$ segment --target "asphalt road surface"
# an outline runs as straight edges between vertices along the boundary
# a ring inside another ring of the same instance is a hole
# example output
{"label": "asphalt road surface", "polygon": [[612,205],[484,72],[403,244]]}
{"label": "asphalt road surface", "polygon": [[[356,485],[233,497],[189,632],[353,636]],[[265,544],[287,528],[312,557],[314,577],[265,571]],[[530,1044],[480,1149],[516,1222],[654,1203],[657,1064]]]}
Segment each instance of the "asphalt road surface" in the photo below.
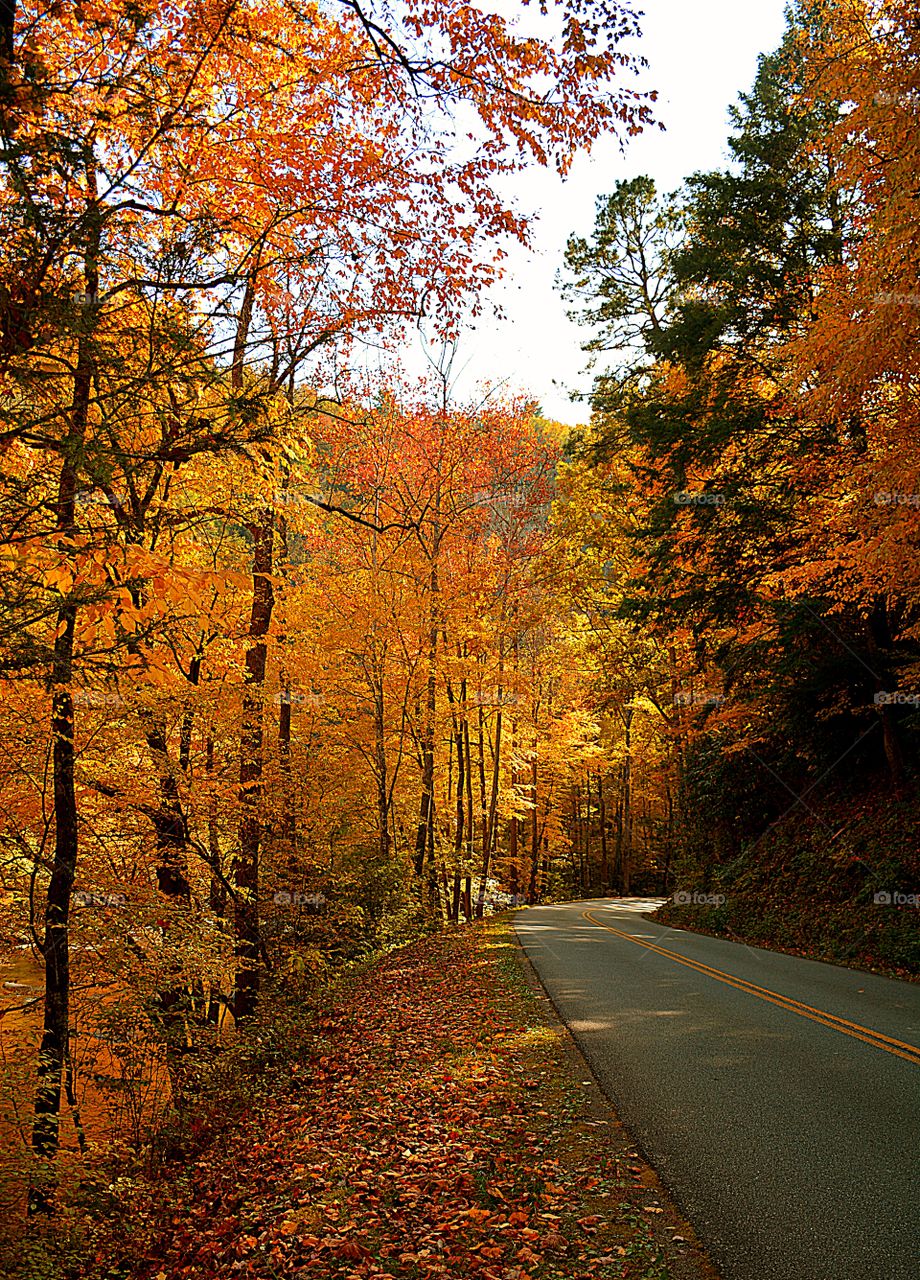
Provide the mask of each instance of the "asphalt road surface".
{"label": "asphalt road surface", "polygon": [[920,1280],[920,986],[660,926],[642,917],[655,904],[628,898],[531,908],[515,916],[518,935],[556,1008],[575,1036],[604,1090],[697,1231],[726,1280]]}

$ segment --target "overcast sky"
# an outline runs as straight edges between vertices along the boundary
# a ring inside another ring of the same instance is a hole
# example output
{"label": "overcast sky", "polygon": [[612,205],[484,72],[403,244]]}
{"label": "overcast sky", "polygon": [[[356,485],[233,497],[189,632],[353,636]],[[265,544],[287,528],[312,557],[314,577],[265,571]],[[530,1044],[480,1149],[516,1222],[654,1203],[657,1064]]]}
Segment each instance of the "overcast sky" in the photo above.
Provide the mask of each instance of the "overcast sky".
{"label": "overcast sky", "polygon": [[[613,141],[601,141],[589,157],[580,157],[566,182],[543,170],[522,176],[517,191],[523,206],[540,211],[533,254],[515,249],[509,259],[506,280],[495,293],[508,318],[500,322],[484,318],[462,345],[456,364],[466,368],[455,391],[460,400],[469,397],[480,382],[508,379],[507,390],[526,390],[539,400],[546,414],[568,424],[586,420],[586,406],[570,402],[568,389],[588,389],[579,329],[568,320],[554,284],[569,233],[589,234],[593,224],[596,195],[607,193],[616,181],[645,173],[653,177],[661,190],[672,190],[689,173],[718,166],[724,160],[729,107],[752,82],[759,54],[776,48],[783,33],[785,0],[644,0],[643,36],[637,47],[650,64],[644,78],[645,86],[659,90],[657,112],[667,131],[651,130],[628,143],[624,156]],[[494,7],[506,13],[517,7],[509,0],[498,0]]]}

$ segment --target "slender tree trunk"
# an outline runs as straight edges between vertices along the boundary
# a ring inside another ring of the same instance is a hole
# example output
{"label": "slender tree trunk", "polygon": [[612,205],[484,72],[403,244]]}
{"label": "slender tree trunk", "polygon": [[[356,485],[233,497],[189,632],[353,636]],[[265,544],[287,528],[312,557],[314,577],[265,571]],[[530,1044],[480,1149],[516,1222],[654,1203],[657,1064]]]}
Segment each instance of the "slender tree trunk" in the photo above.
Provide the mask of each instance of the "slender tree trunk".
{"label": "slender tree trunk", "polygon": [[[52,672],[53,795],[55,822],[55,847],[45,907],[43,949],[45,973],[44,1019],[40,1050],[32,1148],[41,1156],[53,1159],[58,1149],[61,1096],[64,1067],[69,1055],[69,1001],[70,993],[69,910],[77,863],[78,839],[74,773],[74,742],[75,722],[71,683],[76,608],[69,604],[60,609]],[[38,1189],[29,1202],[32,1209],[47,1207],[42,1192]],[[73,469],[65,465],[66,479],[62,474],[61,495],[69,488]]]}
{"label": "slender tree trunk", "polygon": [[434,817],[433,812],[433,751],[429,751],[427,741],[423,743],[422,760],[422,789],[419,810],[419,818],[416,831],[414,872],[420,880],[424,872],[425,860],[428,843],[428,831]]}
{"label": "slender tree trunk", "polygon": [[391,850],[389,785],[384,716],[384,695],[381,681],[374,691],[375,766],[377,789],[378,830],[378,844],[379,852],[384,864],[388,862]]}
{"label": "slender tree trunk", "polygon": [[448,773],[449,778],[448,805],[451,799],[453,757],[456,753],[457,771],[455,795],[455,819],[453,844],[455,866],[459,869],[463,853],[465,818],[464,805],[465,783],[465,761],[463,731],[464,708],[457,706],[452,684],[448,679],[446,687],[452,715],[451,736],[451,756]]}
{"label": "slender tree trunk", "polygon": [[674,821],[673,794],[669,779],[666,788],[666,796],[667,808],[665,834],[665,855],[663,873],[663,888],[666,892],[670,883],[670,875],[673,852],[674,838]]}
{"label": "slender tree trunk", "polygon": [[260,804],[262,796],[264,689],[267,660],[267,642],[274,600],[271,578],[273,564],[274,514],[268,506],[263,509],[253,529],[253,596],[249,630],[250,644],[246,656],[246,680],[243,701],[240,743],[239,798],[241,809],[238,853],[234,861],[236,970],[233,1002],[234,1014],[238,1021],[252,1016],[257,1005],[260,983],[261,941],[258,901],[260,848],[262,823]]}
{"label": "slender tree trunk", "polygon": [[[205,746],[205,769],[209,779],[208,813],[207,822],[209,855],[211,870],[209,890],[209,905],[216,918],[223,923],[227,910],[227,891],[222,879],[221,853],[219,840],[216,801],[213,791],[214,749],[213,737],[209,733]],[[207,1021],[216,1025],[220,1020],[221,1001],[219,989],[212,985],[208,1004]]]}
{"label": "slender tree trunk", "polygon": [[[180,727],[179,756],[179,765],[183,774],[187,774],[190,767],[192,738],[194,723],[194,709],[189,707],[183,715]],[[192,688],[197,688],[200,680],[202,657],[200,652],[195,654],[190,663],[188,677],[188,681]]]}
{"label": "slender tree trunk", "polygon": [[435,846],[435,827],[436,815],[434,798],[432,789],[432,797],[430,819],[427,834],[427,884],[428,898],[432,915],[440,915],[443,909],[441,901],[441,892],[439,884],[437,860]]}
{"label": "slender tree trunk", "polygon": [[[893,788],[897,794],[902,788],[904,776],[904,759],[896,719],[896,714],[891,705],[877,697],[876,706],[882,728],[884,752]],[[869,618],[869,639],[868,648],[870,657],[878,667],[885,650],[890,649],[892,642],[885,597],[876,597]],[[891,692],[885,689],[881,675],[877,673],[874,682],[876,696]]]}
{"label": "slender tree trunk", "polygon": [[900,739],[891,706],[884,705],[879,707],[879,713],[882,725],[883,737],[883,746],[890,777],[895,793],[899,792],[903,786],[904,771],[903,756],[900,743]]}
{"label": "slender tree trunk", "polygon": [[[512,704],[515,708],[511,718],[511,737],[509,766],[512,801],[516,807],[517,800],[518,716],[517,708],[520,670],[520,634],[515,627],[512,644],[513,666],[513,691]],[[520,847],[520,820],[515,811],[510,818],[509,831],[510,891],[516,906],[521,894],[521,869],[519,865]],[[517,605],[513,615],[517,620]]]}
{"label": "slender tree trunk", "polygon": [[632,855],[632,795],[631,727],[633,716],[632,708],[628,708],[625,715],[625,738],[626,754],[624,766],[623,809],[623,835],[622,868],[623,892],[624,896],[629,896],[631,889]]}
{"label": "slender tree trunk", "polygon": [[[280,699],[278,723],[279,764],[282,778],[282,806],[281,837],[292,879],[298,874],[297,812],[292,764],[292,694],[290,678],[285,662],[287,633],[286,591],[283,587],[281,601],[284,628],[277,638],[278,651],[282,655],[279,673],[279,689]],[[280,511],[276,513],[276,526],[279,555],[286,571],[289,567],[289,548],[286,509],[282,502]],[[283,459],[280,473],[282,496],[286,498],[290,483],[290,465]],[[292,391],[288,392],[289,403],[293,403]]]}
{"label": "slender tree trunk", "polygon": [[[156,873],[158,890],[180,911],[189,907],[191,895],[187,861],[188,829],[187,818],[182,805],[179,783],[169,759],[166,723],[164,717],[147,713],[143,718],[145,737],[157,777],[158,804],[149,811],[155,830],[157,857]],[[182,1062],[192,1045],[189,1033],[189,1021],[194,1015],[191,986],[183,978],[180,963],[174,958],[170,965],[171,976],[149,1003],[148,1012],[162,1034],[175,1107],[179,1107],[187,1087]]]}
{"label": "slender tree trunk", "polygon": [[[55,844],[45,906],[42,947],[45,981],[42,1039],[40,1044],[32,1139],[34,1152],[51,1161],[59,1148],[61,1094],[70,1055],[70,961],[69,938],[70,904],[78,857],[78,822],[75,785],[75,713],[72,689],[77,603],[68,597],[59,610],[50,672],[53,793]],[[67,435],[62,443],[62,461],[56,506],[55,541],[64,552],[76,533],[76,502],[78,467],[88,430],[93,371],[93,343],[99,282],[100,225],[97,204],[95,161],[90,154],[87,161],[88,234],[84,270],[85,293],[88,300],[79,337]],[[51,1177],[44,1185],[30,1187],[29,1204],[30,1213],[50,1208]]]}
{"label": "slender tree trunk", "polygon": [[[373,703],[374,745],[374,767],[377,797],[378,851],[384,865],[389,861],[392,846],[390,824],[390,795],[386,739],[385,658],[386,646],[381,650],[379,631],[379,610],[378,595],[379,561],[378,532],[376,526],[372,533],[371,550],[372,577],[371,581],[372,609],[369,641],[370,657],[368,676]],[[375,527],[379,520],[379,492],[375,492],[374,513]]]}
{"label": "slender tree trunk", "polygon": [[483,917],[487,882],[489,877],[495,834],[500,773],[503,716],[502,711],[503,688],[501,682],[502,672],[500,658],[499,666],[498,705],[496,715],[496,723],[488,815],[485,828],[482,870],[476,913],[478,919]]}
{"label": "slender tree trunk", "polygon": [[243,387],[243,374],[248,342],[248,335],[251,324],[255,299],[255,290],[256,268],[247,276],[243,297],[237,322],[231,370],[231,386],[238,391]]}
{"label": "slender tree trunk", "polygon": [[454,843],[455,858],[458,866],[463,852],[465,832],[465,815],[464,800],[466,784],[464,743],[462,723],[458,720],[455,739],[457,762],[456,801],[456,817]]}
{"label": "slender tree trunk", "polygon": [[616,804],[615,815],[615,865],[618,894],[622,895],[624,891],[623,884],[623,868],[624,864],[623,849],[623,765],[619,770],[619,787]]}
{"label": "slender tree trunk", "polygon": [[598,797],[601,855],[601,871],[602,891],[605,896],[609,891],[610,873],[608,851],[606,821],[606,808],[603,784],[603,774],[599,771],[598,778]]}
{"label": "slender tree trunk", "polygon": [[478,710],[477,756],[479,789],[480,832],[481,854],[485,857],[488,841],[488,815],[486,795],[485,758],[485,732],[484,715],[481,700],[481,689]]}
{"label": "slender tree trunk", "polygon": [[684,709],[678,696],[679,690],[677,657],[675,647],[671,646],[668,651],[672,700],[672,730],[671,739],[674,747],[675,759],[677,811],[676,822],[678,830],[678,839],[683,847],[687,830],[688,806],[686,769],[687,752],[686,731],[684,720]]}
{"label": "slender tree trunk", "polygon": [[448,758],[446,774],[447,782],[447,793],[446,802],[449,809],[454,799],[453,787],[454,785],[454,749],[455,735],[452,725],[452,730],[448,737]]}
{"label": "slender tree trunk", "polygon": [[[159,804],[151,813],[157,840],[157,878],[159,891],[171,899],[176,910],[187,911],[191,903],[191,887],[188,875],[187,852],[189,837],[188,820],[182,805],[178,780],[172,772],[168,758],[165,721],[157,717],[145,735],[158,771]],[[187,1073],[183,1069],[185,1057],[194,1047],[191,1031],[191,1023],[206,1020],[201,983],[184,980],[180,961],[174,959],[171,966],[175,979],[173,985],[161,987],[147,1010],[163,1035],[174,1106],[178,1106],[188,1087]],[[189,754],[180,740],[180,766],[189,767]],[[189,712],[183,719],[179,736],[189,727],[189,745],[192,716]]]}
{"label": "slender tree trunk", "polygon": [[437,597],[439,589],[437,560],[439,533],[436,527],[429,586],[431,599],[430,608],[428,663],[424,725],[422,739],[422,789],[419,820],[416,836],[416,848],[415,867],[416,875],[421,881],[428,851],[433,848],[434,822],[434,740],[437,705],[436,696],[436,680],[438,649],[438,620]]}
{"label": "slender tree trunk", "polygon": [[532,793],[531,828],[531,860],[530,877],[528,891],[528,901],[531,906],[537,902],[539,862],[539,832],[538,809],[538,763],[535,749],[531,765],[531,787]]}
{"label": "slender tree trunk", "polygon": [[290,681],[286,671],[279,672],[280,700],[278,723],[278,738],[279,760],[282,783],[282,810],[281,837],[291,871],[295,872],[297,868],[297,825],[294,782],[292,766],[292,691]]}
{"label": "slender tree trunk", "polygon": [[158,775],[159,805],[151,814],[157,840],[157,875],[158,887],[163,894],[176,900],[188,902],[191,894],[186,857],[188,838],[187,820],[182,805],[179,785],[169,761],[166,725],[164,718],[152,716],[146,719],[145,737]]}
{"label": "slender tree trunk", "polygon": [[591,776],[589,771],[586,777],[586,793],[584,827],[584,889],[589,892],[592,887],[593,881],[591,858],[592,853],[591,832],[592,825],[591,812]]}
{"label": "slender tree trunk", "polygon": [[[520,893],[519,842],[519,832],[520,822],[517,815],[512,815],[509,826],[509,854],[512,896],[516,900]],[[516,777],[512,768],[511,779],[512,791],[515,787]]]}
{"label": "slender tree trunk", "polygon": [[465,764],[466,812],[466,854],[468,863],[472,865],[474,850],[473,772],[471,750],[471,742],[469,720],[466,707],[467,687],[465,678],[461,685],[461,694],[464,711],[462,728],[463,728]]}

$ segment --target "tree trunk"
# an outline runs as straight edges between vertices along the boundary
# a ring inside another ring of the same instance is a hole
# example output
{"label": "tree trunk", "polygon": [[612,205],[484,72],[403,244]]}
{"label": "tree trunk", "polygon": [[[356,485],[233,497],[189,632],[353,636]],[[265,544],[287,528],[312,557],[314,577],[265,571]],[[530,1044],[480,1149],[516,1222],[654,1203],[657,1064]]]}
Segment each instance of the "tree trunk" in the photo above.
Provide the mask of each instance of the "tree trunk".
{"label": "tree trunk", "polygon": [[[279,763],[282,777],[282,807],[281,838],[292,880],[298,873],[297,825],[294,781],[292,771],[292,695],[289,675],[282,657],[279,673],[279,698],[278,735]],[[276,517],[276,526],[280,558],[286,570],[289,566],[288,526],[284,506]],[[290,465],[284,459],[281,470],[281,490],[286,495],[290,482]],[[277,641],[279,651],[283,656],[286,651],[286,631],[282,631]],[[285,627],[288,612],[282,607]],[[282,606],[286,603],[282,593]]]}
{"label": "tree trunk", "polygon": [[259,870],[262,819],[260,809],[262,794],[264,687],[267,659],[267,642],[274,600],[271,578],[273,563],[274,518],[272,508],[264,508],[252,530],[254,544],[253,559],[253,596],[249,630],[250,644],[246,656],[246,681],[243,699],[240,743],[239,798],[241,809],[238,853],[234,861],[236,970],[233,1001],[234,1015],[238,1021],[252,1016],[257,1005],[260,983],[261,939],[258,904]]}
{"label": "tree trunk", "polygon": [[[214,752],[213,737],[209,734],[205,746],[205,769],[209,779],[208,812],[207,820],[208,840],[208,847],[211,870],[209,890],[209,905],[216,918],[223,923],[227,909],[227,890],[222,878],[221,854],[218,830],[216,802],[213,792]],[[208,1003],[207,1021],[216,1025],[220,1022],[221,993],[217,987],[212,985]]]}
{"label": "tree trunk", "polygon": [[458,865],[462,856],[465,833],[465,813],[464,802],[466,783],[464,740],[462,723],[458,720],[455,739],[457,759],[456,805],[456,818],[454,844],[455,858]]}
{"label": "tree trunk", "polygon": [[145,738],[157,769],[159,801],[157,809],[151,812],[157,843],[157,879],[159,891],[170,898],[188,902],[191,894],[186,857],[188,838],[187,820],[182,806],[178,781],[169,763],[165,720],[159,717],[148,717]]}
{"label": "tree trunk", "polygon": [[459,868],[463,853],[465,821],[464,801],[465,789],[465,760],[463,730],[463,719],[465,715],[465,708],[457,706],[451,682],[448,680],[446,685],[448,698],[451,708],[452,721],[451,730],[451,759],[449,763],[448,777],[449,781],[448,804],[451,798],[453,756],[456,752],[457,768],[455,799],[455,820],[453,846],[455,867]]}
{"label": "tree trunk", "polygon": [[609,865],[606,822],[606,809],[603,785],[603,774],[599,771],[598,778],[598,797],[601,855],[601,886],[604,896],[609,892],[610,870]]}
{"label": "tree trunk", "polygon": [[[514,899],[518,898],[520,890],[519,845],[519,830],[520,822],[518,816],[513,814],[509,826],[509,853],[511,884],[510,890]],[[513,791],[516,781],[514,772],[512,769],[511,782]]]}
{"label": "tree trunk", "polygon": [[[895,793],[901,792],[904,776],[904,761],[896,719],[896,714],[891,705],[878,696],[890,693],[885,687],[880,673],[875,673],[876,706],[882,728],[884,754]],[[880,661],[885,651],[890,649],[892,642],[885,597],[876,597],[869,618],[869,637],[868,648],[870,657],[877,667],[881,665]]]}
{"label": "tree trunk", "polygon": [[427,887],[429,906],[432,915],[440,915],[442,911],[441,892],[439,884],[437,860],[435,848],[435,825],[436,817],[433,787],[430,817],[427,834]]}
{"label": "tree trunk", "polygon": [[[58,611],[50,677],[52,697],[51,729],[55,844],[45,906],[42,948],[45,972],[43,1027],[39,1055],[32,1138],[33,1151],[45,1159],[52,1160],[58,1151],[62,1087],[69,1058],[70,966],[69,937],[70,906],[78,855],[78,820],[75,789],[75,714],[72,690],[75,628],[78,605],[67,598]],[[100,228],[96,198],[95,162],[91,155],[87,163],[87,245],[84,269],[85,290],[88,301],[79,338],[68,429],[61,450],[63,456],[56,504],[55,541],[64,552],[76,532],[77,469],[88,427],[93,371],[93,339],[99,283],[98,264]],[[46,1210],[50,1207],[51,1179],[44,1185],[30,1187],[29,1212]]]}
{"label": "tree trunk", "polygon": [[670,875],[673,852],[674,838],[674,819],[673,794],[669,779],[666,785],[667,814],[666,818],[665,851],[663,873],[663,891],[667,892],[670,886]]}
{"label": "tree trunk", "polygon": [[[186,854],[189,836],[187,818],[182,805],[179,784],[169,760],[166,723],[164,718],[150,714],[144,716],[145,736],[157,776],[158,803],[148,811],[154,826],[157,852],[156,876],[158,889],[180,911],[189,907],[191,895]],[[186,1089],[182,1062],[191,1046],[188,1021],[193,1015],[191,986],[183,980],[180,963],[171,964],[172,974],[150,1002],[147,1010],[163,1038],[174,1103],[177,1107]]]}
{"label": "tree trunk", "polygon": [[383,690],[381,682],[374,692],[375,765],[377,789],[378,831],[378,850],[385,865],[389,860],[391,848],[390,825],[390,803],[385,733]]}
{"label": "tree trunk", "polygon": [[593,878],[591,860],[592,849],[591,840],[591,833],[592,822],[591,813],[591,775],[589,770],[586,776],[586,792],[584,826],[584,864],[583,889],[589,892],[593,884]]}
{"label": "tree trunk", "polygon": [[537,900],[539,861],[539,830],[537,796],[538,776],[538,764],[535,750],[531,765],[532,808],[531,813],[531,865],[528,892],[528,903],[533,906]]}
{"label": "tree trunk", "polygon": [[[70,984],[69,947],[69,912],[78,854],[78,839],[74,773],[74,707],[70,685],[72,666],[76,608],[68,603],[59,612],[52,671],[53,796],[55,825],[54,856],[45,907],[43,949],[45,973],[44,1022],[40,1049],[32,1142],[35,1152],[42,1157],[53,1158],[58,1150],[60,1107],[64,1067],[69,1055],[69,1006]],[[48,1207],[43,1191],[37,1189],[29,1201],[32,1209]],[[60,489],[62,495],[73,479],[72,470],[66,463]]]}
{"label": "tree trunk", "polygon": [[467,702],[468,690],[466,676],[461,682],[461,702],[463,710],[462,726],[465,763],[464,769],[465,777],[466,811],[466,851],[467,861],[471,866],[474,852],[473,779],[470,732]]}
{"label": "tree trunk", "polygon": [[[190,767],[192,738],[194,723],[194,709],[189,707],[183,715],[180,728],[179,755],[179,765],[183,774],[187,774]],[[199,686],[202,661],[202,656],[200,652],[195,654],[190,663],[188,677],[189,684],[194,688]]]}
{"label": "tree trunk", "polygon": [[436,678],[438,647],[438,619],[436,601],[439,588],[437,565],[437,542],[439,535],[436,531],[429,587],[431,595],[428,658],[428,673],[426,689],[425,718],[422,737],[422,790],[416,841],[415,872],[418,879],[422,878],[429,849],[433,849],[434,821],[434,741],[437,704],[436,699]]}
{"label": "tree trunk", "polygon": [[[503,717],[501,701],[503,694],[501,682],[498,687],[498,701],[492,771],[487,822],[485,826],[482,871],[476,913],[478,919],[483,917],[486,890],[489,874],[494,841],[499,784]],[[498,672],[501,680],[501,660]]]}
{"label": "tree trunk", "polygon": [[480,853],[485,856],[488,840],[488,815],[486,795],[485,762],[485,731],[484,716],[481,699],[481,686],[478,710],[477,755],[479,790],[480,830]]}
{"label": "tree trunk", "polygon": [[688,811],[687,782],[686,771],[687,749],[686,730],[684,720],[684,709],[678,697],[679,688],[677,659],[675,646],[671,646],[668,651],[672,702],[671,739],[674,746],[675,758],[677,812],[676,817],[677,839],[682,845],[686,836]]}
{"label": "tree trunk", "polygon": [[624,896],[629,896],[631,889],[632,853],[632,811],[631,798],[632,776],[631,747],[631,730],[633,711],[630,706],[625,713],[625,739],[626,753],[624,767],[623,808],[622,884]]}
{"label": "tree trunk", "polygon": [[282,812],[281,837],[291,871],[295,872],[297,868],[297,826],[291,751],[292,735],[292,694],[290,682],[286,672],[279,672],[280,698],[278,729],[279,762],[282,780]]}

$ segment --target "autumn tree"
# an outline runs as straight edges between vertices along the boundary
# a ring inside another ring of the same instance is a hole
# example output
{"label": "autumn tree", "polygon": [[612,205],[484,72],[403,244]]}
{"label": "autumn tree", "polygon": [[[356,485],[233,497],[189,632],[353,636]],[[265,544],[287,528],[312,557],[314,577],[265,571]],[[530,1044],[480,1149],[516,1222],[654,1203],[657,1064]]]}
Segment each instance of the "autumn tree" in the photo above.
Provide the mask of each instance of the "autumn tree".
{"label": "autumn tree", "polygon": [[[308,15],[284,3],[179,7],[163,13],[24,5],[4,27],[0,120],[2,159],[3,284],[0,293],[0,370],[5,392],[0,433],[12,465],[4,496],[10,545],[1,593],[14,655],[6,670],[52,689],[48,731],[53,753],[53,857],[37,864],[48,887],[44,932],[46,1011],[35,1128],[35,1151],[54,1154],[68,1047],[69,913],[80,836],[75,689],[88,679],[109,690],[120,670],[167,681],[170,664],[191,706],[213,652],[212,597],[225,579],[196,584],[186,611],[178,599],[201,570],[188,564],[190,532],[204,520],[233,518],[223,503],[178,506],[186,476],[207,459],[248,458],[258,488],[291,431],[304,364],[350,336],[432,313],[449,330],[457,304],[494,279],[500,238],[526,238],[527,220],[509,209],[494,184],[531,160],[567,169],[575,150],[609,128],[635,130],[649,117],[647,103],[614,80],[632,62],[622,43],[636,28],[627,10],[567,0],[559,39],[519,36],[505,20],[463,4],[407,5],[399,12],[350,2],[313,5]],[[260,805],[278,513],[264,500],[248,522],[252,589],[238,758],[239,842],[228,881],[209,840],[195,844],[186,795],[194,711],[172,723],[154,695],[136,710],[157,781],[154,796],[129,798],[155,829],[157,886],[179,917],[188,910],[197,876],[189,860],[201,853],[209,876],[235,895],[238,1014],[250,1014],[258,990],[260,825],[252,811]],[[96,794],[126,804],[122,781],[96,778]],[[454,116],[471,112],[472,136],[456,144]],[[161,1007],[174,1001],[180,980],[159,991]]]}
{"label": "autumn tree", "polygon": [[896,6],[796,5],[781,49],[762,58],[755,84],[733,113],[732,167],[691,177],[677,196],[660,201],[646,180],[623,184],[599,208],[594,236],[569,244],[570,296],[593,331],[586,344],[593,353],[613,348],[610,366],[595,380],[593,424],[576,451],[601,481],[614,470],[630,512],[631,574],[618,584],[614,615],[657,644],[662,660],[655,697],[671,724],[677,758],[684,862],[704,878],[754,844],[791,803],[833,774],[860,785],[884,767],[898,789],[913,756],[910,710],[891,695],[914,667],[915,620],[911,586],[912,484],[901,468],[911,401],[910,223],[907,174],[912,162],[909,18]]}
{"label": "autumn tree", "polygon": [[913,14],[905,4],[817,5],[818,22],[800,35],[800,49],[810,71],[800,91],[804,108],[825,97],[847,105],[833,121],[828,140],[835,202],[851,211],[843,226],[842,251],[818,272],[812,313],[790,338],[789,352],[803,391],[798,414],[827,422],[832,444],[812,461],[804,480],[810,500],[806,534],[807,563],[785,567],[781,579],[787,591],[817,590],[835,599],[838,616],[860,619],[860,648],[871,683],[889,769],[896,786],[903,780],[905,711],[885,700],[914,681],[917,657],[917,496],[912,454],[917,431],[918,222],[916,187],[918,99],[916,83],[917,32]]}

